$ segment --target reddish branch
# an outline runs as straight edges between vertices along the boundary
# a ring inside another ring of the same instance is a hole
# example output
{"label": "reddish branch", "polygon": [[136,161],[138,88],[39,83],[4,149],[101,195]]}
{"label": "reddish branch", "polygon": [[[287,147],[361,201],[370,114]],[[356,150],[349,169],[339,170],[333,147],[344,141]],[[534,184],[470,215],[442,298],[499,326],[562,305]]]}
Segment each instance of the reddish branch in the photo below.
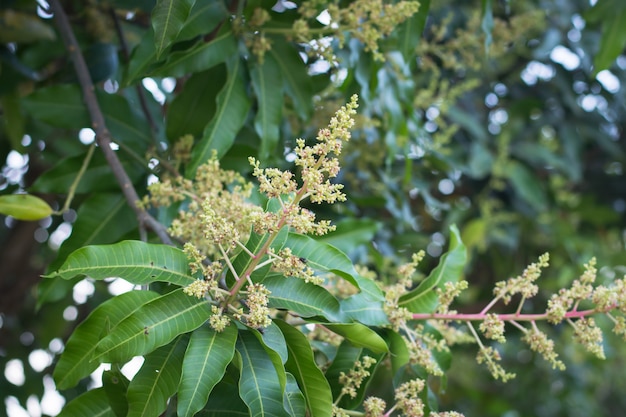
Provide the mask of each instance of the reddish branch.
{"label": "reddish branch", "polygon": [[[413,320],[427,320],[432,319],[439,320],[462,321],[484,321],[488,314],[486,313],[465,314],[453,313],[419,313],[411,315]],[[509,314],[496,314],[499,319],[503,321],[537,321],[546,320],[550,317],[547,313],[537,314],[530,314],[513,313]],[[567,312],[564,318],[574,319],[589,316],[598,313],[598,311],[593,309],[587,310],[575,310]]]}
{"label": "reddish branch", "polygon": [[146,227],[154,231],[163,243],[173,244],[164,226],[138,206],[140,199],[128,175],[124,169],[116,153],[111,147],[112,139],[111,134],[106,125],[104,117],[97,100],[94,87],[85,61],[67,17],[61,5],[59,0],[50,0],[50,6],[55,18],[61,36],[72,61],[83,93],[83,99],[89,113],[93,129],[96,134],[96,141],[103,153],[130,207],[134,210],[141,228]]}

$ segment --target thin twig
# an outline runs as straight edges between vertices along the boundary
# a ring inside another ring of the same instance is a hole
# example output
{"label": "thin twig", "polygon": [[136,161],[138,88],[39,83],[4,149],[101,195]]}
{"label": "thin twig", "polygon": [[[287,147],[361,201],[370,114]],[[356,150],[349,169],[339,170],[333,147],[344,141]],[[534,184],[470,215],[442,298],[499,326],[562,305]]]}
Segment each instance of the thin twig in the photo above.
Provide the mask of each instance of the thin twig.
{"label": "thin twig", "polygon": [[173,244],[165,227],[139,206],[140,199],[128,175],[124,169],[115,151],[111,148],[112,140],[110,132],[107,127],[95,94],[95,89],[85,61],[67,17],[61,5],[59,0],[50,0],[49,4],[54,15],[60,34],[72,60],[79,83],[83,93],[83,99],[91,119],[92,127],[96,134],[96,140],[106,159],[130,207],[135,211],[140,227],[147,227],[154,231],[163,243]]}

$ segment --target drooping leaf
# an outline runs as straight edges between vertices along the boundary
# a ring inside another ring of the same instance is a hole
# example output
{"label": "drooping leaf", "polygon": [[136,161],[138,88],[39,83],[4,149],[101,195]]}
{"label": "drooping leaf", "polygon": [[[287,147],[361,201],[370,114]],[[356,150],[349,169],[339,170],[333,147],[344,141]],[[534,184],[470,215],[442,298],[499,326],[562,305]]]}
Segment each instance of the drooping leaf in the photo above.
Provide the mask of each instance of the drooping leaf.
{"label": "drooping leaf", "polygon": [[287,383],[284,394],[283,403],[285,410],[293,417],[306,416],[306,402],[304,396],[301,391],[294,376],[287,372]]}
{"label": "drooping leaf", "polygon": [[373,330],[366,326],[359,323],[345,323],[335,324],[328,323],[323,325],[330,330],[342,336],[353,344],[354,346],[367,348],[368,349],[375,353],[383,353],[388,351],[388,347],[384,339]]}
{"label": "drooping leaf", "polygon": [[272,49],[268,52],[277,62],[280,69],[280,75],[276,76],[283,79],[285,89],[287,93],[293,101],[296,110],[300,118],[307,121],[313,110],[313,91],[311,79],[307,72],[307,69],[298,52],[290,43],[281,38],[272,39]]}
{"label": "drooping leaf", "polygon": [[11,216],[18,220],[33,221],[43,219],[51,215],[53,211],[47,202],[40,198],[29,194],[11,194],[0,196],[0,214]]}
{"label": "drooping leaf", "polygon": [[129,407],[128,417],[160,416],[167,407],[167,401],[176,391],[181,377],[183,358],[189,337],[184,335],[178,337],[171,343],[160,348],[145,356],[145,360],[142,366],[129,385],[127,397],[128,397]]}
{"label": "drooping leaf", "polygon": [[250,106],[250,101],[245,88],[243,69],[243,64],[238,55],[226,61],[229,76],[226,83],[217,98],[217,109],[213,118],[204,130],[202,138],[193,148],[191,161],[188,168],[188,174],[194,173],[198,166],[210,159],[215,150],[219,159],[232,145],[236,136],[246,119]]}
{"label": "drooping leaf", "polygon": [[121,361],[150,352],[159,347],[168,343],[181,334],[194,330],[204,323],[210,316],[209,300],[201,300],[185,294],[181,288],[166,294],[142,306],[129,317],[124,320],[107,336],[99,342],[96,348],[96,355],[99,360],[112,362]]}
{"label": "drooping leaf", "polygon": [[207,404],[204,409],[196,415],[200,417],[249,417],[249,412],[247,407],[240,397],[238,391],[238,387],[233,383],[223,380],[221,380],[212,391]]}
{"label": "drooping leaf", "polygon": [[158,0],[152,12],[152,17],[151,21],[155,36],[155,45],[157,59],[161,54],[169,45],[175,41],[184,24],[187,19],[196,0]]}
{"label": "drooping leaf", "polygon": [[282,90],[283,80],[276,75],[281,71],[275,59],[271,54],[266,54],[263,63],[253,63],[250,73],[253,88],[257,97],[258,109],[254,122],[254,126],[257,133],[261,139],[261,146],[259,152],[259,160],[266,160],[275,153],[279,138],[279,128],[282,116],[283,98]]}
{"label": "drooping leaf", "polygon": [[217,332],[208,326],[202,326],[193,332],[185,355],[182,367],[182,374],[178,390],[177,412],[179,417],[193,416],[204,407],[214,386],[222,379],[227,366],[231,361],[234,354],[237,331],[234,325],[226,327],[222,332]]}
{"label": "drooping leaf", "polygon": [[443,285],[447,282],[455,282],[459,280],[463,272],[464,267],[467,260],[467,251],[461,239],[459,230],[454,224],[450,228],[450,245],[447,253],[442,256],[438,265],[418,287],[399,298],[399,305],[408,309],[414,313],[429,313],[434,311],[438,304],[438,298],[435,289]]}
{"label": "drooping leaf", "polygon": [[332,415],[332,394],[328,382],[321,371],[316,365],[309,340],[299,331],[292,326],[280,320],[275,320],[275,322],[282,331],[286,341],[289,352],[289,358],[286,364],[287,370],[294,376],[298,383],[307,403],[307,407],[312,417],[320,417]]}
{"label": "drooping leaf", "polygon": [[100,387],[86,392],[66,404],[57,417],[91,417],[95,416],[102,417],[117,417],[110,404],[104,388]]}
{"label": "drooping leaf", "polygon": [[289,416],[283,406],[283,395],[284,391],[281,387],[274,365],[260,342],[248,331],[241,331],[238,338],[236,348],[241,360],[241,365],[239,385],[239,394],[250,410],[250,417]]}
{"label": "drooping leaf", "polygon": [[286,382],[286,374],[284,364],[287,361],[288,353],[285,340],[283,334],[276,324],[272,322],[268,327],[262,329],[262,331],[254,328],[249,328],[250,333],[254,335],[263,347],[274,367],[276,373],[276,377],[280,385],[281,392],[285,390]]}
{"label": "drooping leaf", "polygon": [[99,362],[92,359],[97,345],[103,336],[114,329],[118,324],[131,315],[145,304],[157,298],[159,294],[149,291],[131,291],[115,297],[100,304],[74,331],[68,340],[55,368],[53,375],[58,389],[66,389],[74,386],[83,378],[87,376],[99,366]]}
{"label": "drooping leaf", "polygon": [[78,275],[85,275],[95,279],[103,279],[111,277],[121,277],[132,283],[139,285],[159,281],[184,286],[191,284],[195,279],[189,275],[189,270],[187,257],[181,250],[167,245],[153,244],[137,241],[123,241],[115,244],[86,246],[72,253],[58,270],[44,277],[49,278],[57,278],[70,279]]}
{"label": "drooping leaf", "polygon": [[166,122],[166,134],[170,142],[174,142],[184,135],[189,134],[199,138],[204,128],[215,112],[216,108],[215,98],[222,86],[226,78],[226,68],[222,64],[203,72],[193,74],[190,78],[186,80],[183,89],[172,101],[168,108]]}
{"label": "drooping leaf", "polygon": [[111,407],[117,417],[126,417],[128,413],[128,405],[127,392],[130,382],[117,366],[116,369],[107,370],[103,372],[102,378],[102,382]]}
{"label": "drooping leaf", "polygon": [[262,282],[271,293],[269,297],[269,303],[270,307],[275,308],[285,309],[295,313],[302,317],[313,317],[317,316],[325,318],[332,322],[341,322],[343,317],[338,300],[324,288],[320,286],[308,283],[301,279],[292,277],[287,277],[280,275],[270,275]]}

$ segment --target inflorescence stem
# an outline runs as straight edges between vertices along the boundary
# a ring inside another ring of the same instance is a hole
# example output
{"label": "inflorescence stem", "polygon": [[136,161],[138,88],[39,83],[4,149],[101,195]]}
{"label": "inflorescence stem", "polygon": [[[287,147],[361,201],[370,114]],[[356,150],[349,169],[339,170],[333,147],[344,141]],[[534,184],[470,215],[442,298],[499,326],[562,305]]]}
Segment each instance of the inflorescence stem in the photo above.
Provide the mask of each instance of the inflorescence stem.
{"label": "inflorescence stem", "polygon": [[[480,313],[461,314],[459,313],[417,313],[412,315],[412,320],[427,320],[431,319],[438,320],[461,321],[483,321],[487,318],[487,314],[484,311]],[[495,314],[500,320],[508,322],[515,321],[535,321],[548,320],[549,316],[548,313],[536,314],[528,314],[513,313],[509,314]],[[567,319],[587,317],[598,313],[598,311],[594,309],[590,309],[588,310],[573,310],[566,313],[564,318]]]}

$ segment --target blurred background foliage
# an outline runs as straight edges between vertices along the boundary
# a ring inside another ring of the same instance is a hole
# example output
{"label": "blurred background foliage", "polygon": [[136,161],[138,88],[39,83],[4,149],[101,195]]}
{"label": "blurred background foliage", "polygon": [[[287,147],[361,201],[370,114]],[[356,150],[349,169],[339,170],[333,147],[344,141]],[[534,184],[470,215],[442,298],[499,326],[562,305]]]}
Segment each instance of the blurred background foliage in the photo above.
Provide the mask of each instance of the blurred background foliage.
{"label": "blurred background foliage", "polygon": [[[184,134],[218,149],[222,165],[249,174],[248,155],[260,157],[266,165],[290,167],[295,137],[312,138],[334,110],[355,92],[361,97],[357,128],[342,156],[342,180],[349,202],[319,211],[322,218],[335,218],[339,231],[324,238],[378,274],[384,283],[390,267],[421,248],[428,252],[421,271],[428,272],[446,246],[448,225],[456,222],[471,253],[466,278],[471,285],[457,309],[478,312],[491,297],[492,283],[518,274],[541,253],[550,252],[551,266],[541,279],[542,295],[534,301],[536,309],[543,310],[545,299],[581,273],[581,265],[596,255],[602,281],[626,274],[625,90],[626,74],[626,7],[621,0],[421,1],[419,10],[377,41],[379,57],[363,37],[363,20],[351,28],[346,20],[336,27],[328,23],[329,4],[347,11],[363,2],[310,2],[309,33],[293,30],[303,4],[289,1],[191,1],[190,24],[155,51],[151,16],[155,0],[62,1],[83,49],[106,120],[119,148],[118,154],[140,194],[150,179],[168,167],[170,151]],[[30,415],[55,414],[59,409],[47,404],[71,399],[93,381],[85,381],[75,390],[55,394],[51,374],[54,357],[63,347],[63,341],[92,308],[124,287],[118,282],[40,282],[40,275],[58,266],[71,251],[82,246],[139,237],[136,219],[123,198],[104,158],[97,151],[80,182],[70,211],[38,222],[20,222],[5,216],[0,227],[0,388],[7,410],[28,409]],[[0,185],[2,195],[27,190],[60,208],[94,138],[66,53],[44,1],[4,0],[0,2],[0,159],[3,163]],[[474,360],[475,350],[456,349],[448,377],[440,382],[441,406],[475,416],[616,416],[626,407],[624,374],[625,343],[606,333],[606,362],[592,360],[572,343],[568,330],[557,328],[558,349],[569,369],[558,373],[515,341],[513,328],[503,352],[505,366],[518,377],[507,384],[495,382]],[[190,165],[201,159],[195,146]]]}

